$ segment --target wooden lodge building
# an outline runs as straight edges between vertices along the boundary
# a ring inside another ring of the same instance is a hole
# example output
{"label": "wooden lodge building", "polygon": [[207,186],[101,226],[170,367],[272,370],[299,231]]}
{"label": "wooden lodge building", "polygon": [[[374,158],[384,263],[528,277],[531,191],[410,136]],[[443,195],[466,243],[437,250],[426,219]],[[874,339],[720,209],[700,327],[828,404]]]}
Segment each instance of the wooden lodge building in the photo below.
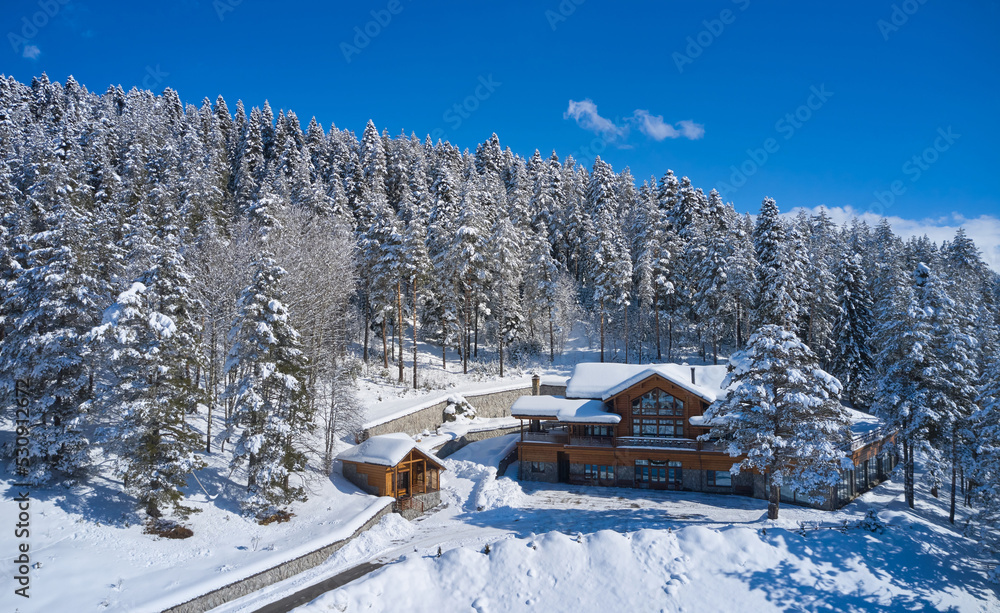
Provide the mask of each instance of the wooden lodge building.
{"label": "wooden lodge building", "polygon": [[[721,387],[727,371],[727,366],[691,366],[674,364],[632,365],[601,363],[579,363],[568,383],[565,396],[521,396],[511,407],[512,416],[521,420],[521,437],[518,444],[519,478],[523,480],[655,489],[665,489],[740,494],[766,499],[767,475],[745,471],[733,477],[729,470],[737,460],[729,456],[721,443],[697,441],[697,437],[710,431],[702,416],[709,405],[728,393]],[[850,409],[853,421],[850,453],[855,469],[843,472],[841,483],[827,494],[820,508],[837,509],[886,478],[894,465],[894,455],[882,449],[892,438],[876,417]],[[792,492],[782,489],[782,501],[807,505]]]}
{"label": "wooden lodge building", "polygon": [[434,454],[419,447],[410,436],[404,433],[394,433],[374,436],[340,454],[338,458],[342,463],[344,476],[367,493],[379,496],[388,496],[396,498],[396,511],[410,519],[440,504],[440,472],[446,468]]}

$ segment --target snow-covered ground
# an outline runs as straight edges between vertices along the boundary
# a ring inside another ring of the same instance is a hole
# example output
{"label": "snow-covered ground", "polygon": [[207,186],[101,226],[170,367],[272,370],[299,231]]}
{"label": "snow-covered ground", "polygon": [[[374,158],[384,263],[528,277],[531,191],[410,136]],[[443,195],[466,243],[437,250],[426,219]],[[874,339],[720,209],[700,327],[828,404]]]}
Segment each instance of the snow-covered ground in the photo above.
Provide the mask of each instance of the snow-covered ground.
{"label": "snow-covered ground", "polygon": [[[323,595],[299,611],[591,611],[965,611],[986,613],[1000,610],[1000,585],[989,582],[974,544],[947,524],[946,501],[931,498],[926,490],[918,491],[917,509],[907,510],[899,484],[886,482],[838,512],[826,512],[783,504],[779,521],[766,521],[766,502],[738,496],[524,483],[494,474],[514,435],[471,444],[444,461],[449,469],[443,476],[445,507],[410,524],[392,515],[319,568],[215,610],[219,613],[245,613],[366,560],[388,562],[385,567],[338,590]],[[888,527],[880,534],[855,527],[874,508]]]}
{"label": "snow-covered ground", "polygon": [[[132,613],[159,611],[351,535],[359,526],[393,500],[366,495],[337,473],[327,480],[316,479],[306,484],[311,491],[309,501],[293,505],[292,521],[262,526],[241,516],[237,507],[216,494],[225,486],[210,476],[221,472],[219,466],[200,471],[200,478],[213,499],[200,492],[188,497],[189,506],[202,510],[186,522],[195,534],[188,539],[174,540],[143,534],[143,526],[135,523],[134,502],[117,493],[119,485],[98,477],[87,485],[30,490],[30,547],[31,567],[30,601],[13,595],[13,587],[0,595],[5,611],[19,607],[21,613],[72,611],[78,613],[96,611]],[[14,527],[18,505],[9,502],[0,505],[0,525]],[[0,491],[8,502],[22,490],[8,480],[0,480]],[[5,535],[7,565],[11,567],[16,543]]]}

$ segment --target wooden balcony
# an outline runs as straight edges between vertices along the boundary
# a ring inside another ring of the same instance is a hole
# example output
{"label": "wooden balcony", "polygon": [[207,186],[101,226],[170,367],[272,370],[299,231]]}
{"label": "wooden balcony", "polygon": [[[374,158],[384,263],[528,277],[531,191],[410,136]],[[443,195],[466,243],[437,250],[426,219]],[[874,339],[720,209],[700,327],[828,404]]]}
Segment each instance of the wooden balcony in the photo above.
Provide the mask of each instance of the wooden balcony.
{"label": "wooden balcony", "polygon": [[614,437],[608,436],[570,436],[568,444],[574,446],[597,447],[614,447]]}
{"label": "wooden balcony", "polygon": [[525,442],[533,442],[557,444],[566,445],[569,441],[568,433],[559,431],[549,432],[534,432],[524,431],[522,440]]}
{"label": "wooden balcony", "polygon": [[720,452],[724,451],[724,446],[714,442],[704,442],[693,439],[663,437],[643,436],[619,437],[616,440],[616,446],[621,447],[644,447],[687,450],[694,451],[701,451]]}

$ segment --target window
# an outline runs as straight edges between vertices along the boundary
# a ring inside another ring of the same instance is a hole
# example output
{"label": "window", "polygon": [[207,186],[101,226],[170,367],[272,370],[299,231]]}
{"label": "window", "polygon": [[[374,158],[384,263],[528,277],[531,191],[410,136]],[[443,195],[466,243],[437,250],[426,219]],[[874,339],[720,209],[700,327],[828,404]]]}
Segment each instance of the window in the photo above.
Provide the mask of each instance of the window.
{"label": "window", "polygon": [[682,401],[659,389],[655,389],[632,401],[632,436],[676,438],[684,436],[683,420],[669,418],[675,416],[684,416],[684,406]]}
{"label": "window", "polygon": [[650,484],[650,468],[648,460],[635,460],[635,482],[641,484]]}
{"label": "window", "polygon": [[613,427],[609,426],[599,426],[587,425],[583,427],[583,436],[605,437],[609,437],[613,436]]}
{"label": "window", "polygon": [[643,417],[644,418],[633,418],[633,436],[644,436],[657,437],[678,438],[683,437],[683,420],[675,419],[651,419]]}
{"label": "window", "polygon": [[721,471],[709,470],[706,471],[708,484],[709,486],[718,487],[732,487],[732,479],[730,471]]}
{"label": "window", "polygon": [[668,471],[667,482],[673,487],[680,488],[682,481],[682,463],[678,461],[671,461],[667,463],[668,467]]}
{"label": "window", "polygon": [[532,461],[534,462],[530,462],[530,471],[534,473],[539,473],[544,472],[544,463],[540,462],[536,462]]}
{"label": "window", "polygon": [[683,415],[684,409],[683,402],[660,389],[655,389],[632,401],[632,414],[665,416],[672,415]]}
{"label": "window", "polygon": [[584,478],[587,480],[614,480],[614,471],[612,466],[604,465],[598,465],[584,464]]}

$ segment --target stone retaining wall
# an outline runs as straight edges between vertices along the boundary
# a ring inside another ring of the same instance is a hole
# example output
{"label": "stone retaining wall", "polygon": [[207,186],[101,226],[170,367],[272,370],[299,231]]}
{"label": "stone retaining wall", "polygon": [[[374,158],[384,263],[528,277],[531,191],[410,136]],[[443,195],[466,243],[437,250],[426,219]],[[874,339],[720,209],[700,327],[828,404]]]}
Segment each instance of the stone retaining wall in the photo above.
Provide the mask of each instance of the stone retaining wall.
{"label": "stone retaining wall", "polygon": [[167,609],[162,613],[202,613],[230,601],[237,599],[314,567],[325,561],[333,554],[352,540],[375,525],[383,517],[393,511],[393,504],[388,504],[367,521],[349,537],[326,546],[304,555],[215,590],[179,605]]}
{"label": "stone retaining wall", "polygon": [[440,458],[444,458],[449,456],[470,443],[509,434],[518,433],[520,430],[520,424],[511,426],[471,432],[469,432],[460,438],[449,441],[436,450],[435,455]]}
{"label": "stone retaining wall", "polygon": [[[444,410],[448,404],[447,399],[409,414],[364,429],[359,437],[360,440],[365,440],[371,436],[390,433],[403,432],[412,435],[418,434],[426,430],[433,431],[444,422]],[[489,418],[510,417],[510,407],[516,399],[532,393],[531,385],[521,388],[496,392],[459,394],[476,409],[477,416]],[[553,385],[541,385],[541,395],[560,395],[565,393],[565,386]]]}

